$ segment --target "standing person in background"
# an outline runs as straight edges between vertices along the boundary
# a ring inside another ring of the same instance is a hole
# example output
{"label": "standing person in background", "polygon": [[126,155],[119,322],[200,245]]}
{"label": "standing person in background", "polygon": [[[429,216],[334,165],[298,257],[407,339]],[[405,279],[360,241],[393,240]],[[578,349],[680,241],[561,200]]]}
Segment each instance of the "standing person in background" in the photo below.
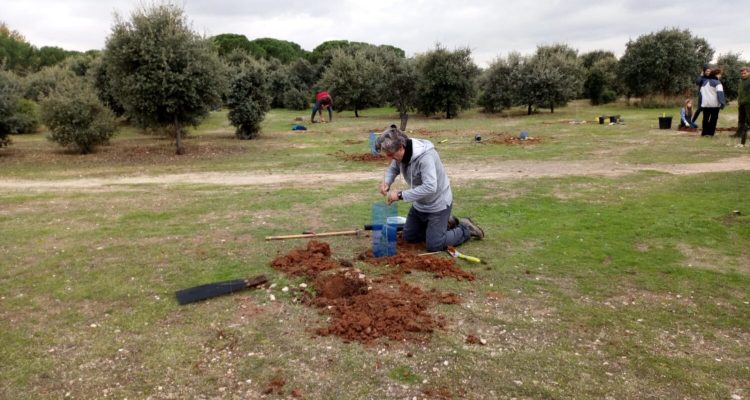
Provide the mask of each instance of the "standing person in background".
{"label": "standing person in background", "polygon": [[750,67],[742,67],[740,70],[740,81],[738,91],[738,131],[741,141],[736,147],[745,147],[747,137],[747,133],[750,126],[750,121],[748,117],[750,114],[750,79],[747,78],[750,76]]}
{"label": "standing person in background", "polygon": [[321,122],[325,122],[323,115],[323,110],[328,110],[329,117],[329,121],[332,121],[333,103],[332,99],[330,95],[327,91],[321,91],[316,94],[315,104],[312,109],[311,122],[315,124],[315,114],[319,112]]}
{"label": "standing person in background", "polygon": [[[450,182],[438,153],[430,141],[422,139],[411,139],[396,127],[392,126],[381,134],[376,141],[376,150],[382,153],[391,161],[378,188],[379,192],[386,197],[388,204],[401,200],[412,203],[403,231],[404,240],[411,243],[426,242],[427,251],[444,251],[449,246],[457,246],[472,239],[484,239],[484,231],[469,218],[458,218],[451,216],[453,198]],[[410,188],[399,192],[391,190],[391,186],[398,175],[402,176]]]}
{"label": "standing person in background", "polygon": [[692,122],[692,100],[688,98],[684,103],[684,107],[680,111],[680,118],[681,116],[679,128],[697,128],[696,124]]}
{"label": "standing person in background", "polygon": [[692,118],[692,122],[694,125],[702,111],[702,101],[700,92],[700,88],[704,85],[706,80],[708,79],[711,74],[712,70],[708,64],[704,64],[702,74],[696,78],[695,83],[698,88],[698,99],[697,103],[698,107],[695,113]]}
{"label": "standing person in background", "polygon": [[724,106],[726,102],[723,87],[720,81],[721,75],[721,70],[717,68],[713,70],[708,78],[700,89],[701,105],[703,109],[702,131],[701,136],[714,136],[717,124],[719,112]]}

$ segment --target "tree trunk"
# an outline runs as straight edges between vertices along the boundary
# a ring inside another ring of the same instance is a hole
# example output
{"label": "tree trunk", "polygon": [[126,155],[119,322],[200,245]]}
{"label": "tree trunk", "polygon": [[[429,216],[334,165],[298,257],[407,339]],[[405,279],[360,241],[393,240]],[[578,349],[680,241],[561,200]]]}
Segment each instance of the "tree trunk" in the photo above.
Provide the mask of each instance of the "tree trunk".
{"label": "tree trunk", "polygon": [[554,103],[553,103],[551,104],[550,105],[551,113],[554,113]]}
{"label": "tree trunk", "polygon": [[527,115],[531,115],[532,111],[532,105],[530,104],[528,104]]}
{"label": "tree trunk", "polygon": [[183,144],[182,141],[182,136],[181,127],[179,122],[176,116],[175,115],[174,123],[176,146],[176,154],[178,155],[182,155],[185,153],[185,149]]}
{"label": "tree trunk", "polygon": [[359,118],[358,111],[357,107],[355,106],[354,110],[355,118]]}
{"label": "tree trunk", "polygon": [[406,130],[407,123],[408,119],[408,114],[405,112],[401,112],[400,115],[400,130],[403,132],[407,131]]}
{"label": "tree trunk", "polygon": [[446,117],[447,119],[451,119],[451,103],[449,99],[446,104]]}

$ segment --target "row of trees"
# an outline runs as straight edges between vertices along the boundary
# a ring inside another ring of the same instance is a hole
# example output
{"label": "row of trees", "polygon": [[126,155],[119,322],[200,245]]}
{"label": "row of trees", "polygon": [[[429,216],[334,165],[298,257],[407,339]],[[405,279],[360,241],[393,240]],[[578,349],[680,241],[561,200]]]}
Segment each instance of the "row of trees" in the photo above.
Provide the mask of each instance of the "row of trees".
{"label": "row of trees", "polygon": [[[83,152],[92,151],[96,144],[106,142],[114,132],[113,116],[124,117],[136,125],[161,131],[174,137],[178,155],[185,151],[182,141],[184,127],[197,124],[214,108],[225,105],[239,138],[248,139],[256,136],[266,112],[272,107],[306,110],[315,91],[324,88],[333,94],[337,110],[352,110],[357,118],[364,108],[392,105],[399,111],[404,130],[409,113],[416,111],[426,115],[442,113],[449,119],[477,103],[487,112],[498,112],[514,106],[524,106],[529,113],[541,108],[555,109],[575,98],[588,97],[593,104],[607,103],[621,96],[684,96],[694,89],[692,81],[702,65],[713,58],[713,51],[704,39],[694,37],[687,30],[667,29],[630,41],[623,57],[619,60],[609,51],[596,51],[580,55],[566,44],[540,46],[532,56],[515,53],[497,59],[483,71],[472,62],[469,48],[449,50],[438,44],[434,49],[410,58],[394,46],[376,46],[361,42],[329,41],[308,53],[294,43],[272,39],[247,40],[243,35],[225,34],[206,39],[191,30],[182,9],[173,5],[154,5],[141,7],[127,20],[117,16],[104,50],[77,55],[33,73],[19,72],[6,61],[0,80],[0,146],[7,134],[34,130],[39,116],[53,131],[51,138],[64,145],[76,146]],[[745,62],[732,53],[719,57],[719,64],[727,70],[725,88],[729,99],[736,95],[736,70]],[[23,37],[5,28],[0,35],[18,42]],[[42,113],[35,113],[36,103],[41,104]],[[75,139],[76,131],[87,138]]]}

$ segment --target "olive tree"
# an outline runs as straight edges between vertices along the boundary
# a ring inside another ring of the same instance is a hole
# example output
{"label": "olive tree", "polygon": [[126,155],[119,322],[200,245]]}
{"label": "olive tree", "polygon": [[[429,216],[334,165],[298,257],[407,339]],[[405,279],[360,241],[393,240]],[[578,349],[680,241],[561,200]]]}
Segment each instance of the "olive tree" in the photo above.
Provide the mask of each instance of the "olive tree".
{"label": "olive tree", "polygon": [[557,44],[549,46],[539,46],[535,54],[529,61],[529,70],[525,77],[528,85],[526,90],[530,93],[534,106],[549,108],[553,114],[556,106],[564,106],[569,101],[577,97],[581,91],[585,72],[575,50],[563,44]]}
{"label": "olive tree", "polygon": [[497,58],[492,62],[487,70],[483,71],[479,80],[480,94],[478,104],[482,107],[484,112],[492,113],[499,112],[520,103],[521,99],[519,95],[520,87],[519,73],[526,59],[518,53],[512,52],[505,58]]}
{"label": "olive tree", "polygon": [[103,58],[107,75],[112,82],[112,93],[124,109],[127,116],[143,127],[168,128],[175,139],[176,153],[183,154],[185,150],[182,141],[183,128],[186,124],[195,126],[214,108],[220,104],[221,95],[225,85],[221,70],[223,66],[214,50],[210,41],[193,32],[188,24],[181,8],[171,4],[141,6],[133,12],[129,21],[125,21],[118,15],[107,40]]}
{"label": "olive tree", "polygon": [[20,98],[19,93],[19,86],[15,74],[5,71],[0,71],[0,148],[11,144],[8,136],[12,133],[13,127],[14,108]]}
{"label": "olive tree", "polygon": [[260,125],[264,118],[266,112],[270,109],[271,97],[268,93],[268,78],[264,69],[258,63],[250,61],[240,65],[237,69],[231,82],[226,104],[229,109],[228,118],[236,130],[236,136],[240,139],[254,139],[260,131]]}
{"label": "olive tree", "polygon": [[722,76],[721,80],[726,98],[729,101],[736,100],[738,96],[740,77],[739,70],[741,67],[748,66],[748,62],[741,59],[739,54],[730,52],[725,54],[720,54],[717,59],[717,65],[722,71]]}
{"label": "olive tree", "polygon": [[386,73],[386,85],[384,93],[385,99],[388,103],[395,107],[400,116],[400,129],[405,132],[408,119],[408,113],[416,107],[417,94],[416,89],[417,74],[414,60],[401,57],[394,54],[384,57],[384,65]]}
{"label": "olive tree", "polygon": [[648,96],[652,95],[673,96],[682,94],[692,88],[695,76],[700,72],[700,66],[707,63],[712,59],[714,52],[705,39],[692,36],[689,30],[681,30],[674,28],[640,36],[636,40],[627,42],[625,53],[620,59],[618,65],[618,76],[626,88],[626,95],[631,96]]}
{"label": "olive tree", "polygon": [[479,74],[479,69],[471,59],[471,51],[467,48],[461,48],[454,51],[449,51],[438,44],[435,49],[416,57],[417,81],[417,109],[425,115],[430,115],[440,112],[445,112],[446,118],[450,119],[457,115],[462,110],[470,107],[476,93],[475,79]]}
{"label": "olive tree", "polygon": [[598,50],[582,54],[580,58],[586,71],[583,87],[583,96],[589,99],[592,105],[605,104],[614,101],[622,91],[617,76],[617,59],[613,53],[609,51]]}
{"label": "olive tree", "polygon": [[102,104],[92,87],[81,77],[69,77],[59,83],[53,92],[43,99],[41,106],[42,121],[50,130],[48,139],[63,146],[77,149],[80,153],[85,154],[93,152],[96,146],[107,143],[116,131],[114,114]]}
{"label": "olive tree", "polygon": [[385,74],[383,66],[368,57],[363,50],[350,54],[342,50],[338,49],[333,51],[330,65],[325,71],[318,85],[326,89],[334,96],[334,108],[339,111],[346,110],[354,110],[355,117],[359,117],[359,111],[369,107],[382,105],[382,94],[384,86]]}

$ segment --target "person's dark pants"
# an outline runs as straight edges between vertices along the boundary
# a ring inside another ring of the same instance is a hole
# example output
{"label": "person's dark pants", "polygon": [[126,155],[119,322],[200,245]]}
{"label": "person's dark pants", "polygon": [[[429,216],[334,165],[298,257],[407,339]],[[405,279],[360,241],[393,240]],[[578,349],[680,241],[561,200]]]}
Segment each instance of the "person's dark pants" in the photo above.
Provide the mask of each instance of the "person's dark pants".
{"label": "person's dark pants", "polygon": [[[693,125],[697,121],[698,117],[701,113],[703,109],[701,108],[703,107],[698,106],[698,107],[695,113],[692,118]],[[699,99],[699,103],[700,105],[700,97]],[[705,117],[705,114],[704,115]]]}
{"label": "person's dark pants", "polygon": [[747,115],[750,114],[750,104],[746,104],[742,105],[739,105],[739,109],[742,110],[742,114],[746,117],[740,122],[738,127],[742,145],[745,145],[746,142],[748,129],[750,128],[750,122],[747,118]]}
{"label": "person's dark pants", "polygon": [[452,205],[440,212],[428,213],[421,212],[417,210],[412,206],[409,211],[403,231],[403,237],[405,241],[412,243],[426,242],[426,250],[430,252],[447,250],[447,246],[457,246],[471,239],[471,235],[467,228],[460,225],[453,229],[447,230],[448,221],[451,214]]}
{"label": "person's dark pants", "polygon": [[747,111],[746,106],[748,105],[741,105],[741,103],[738,107],[738,121],[737,130],[735,136],[737,137],[741,136],[742,131],[747,122]]}
{"label": "person's dark pants", "polygon": [[[311,122],[314,122],[316,113],[319,111],[322,105],[320,101],[316,101],[313,107],[311,117]],[[328,106],[329,122],[332,121],[332,114],[333,110],[332,105],[332,104]]]}
{"label": "person's dark pants", "polygon": [[703,129],[701,135],[704,136],[714,136],[717,124],[720,108],[716,107],[712,107],[710,108],[703,108],[703,114],[702,127]]}

